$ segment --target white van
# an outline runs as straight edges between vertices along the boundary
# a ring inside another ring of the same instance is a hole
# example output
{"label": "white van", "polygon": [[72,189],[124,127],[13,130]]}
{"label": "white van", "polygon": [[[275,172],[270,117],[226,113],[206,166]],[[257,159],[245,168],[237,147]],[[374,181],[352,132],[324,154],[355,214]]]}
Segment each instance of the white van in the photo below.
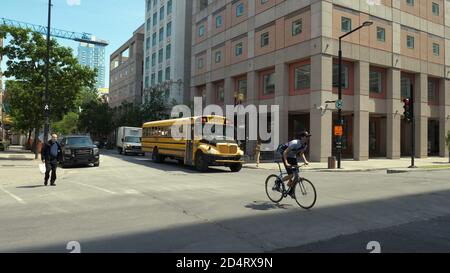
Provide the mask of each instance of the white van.
{"label": "white van", "polygon": [[146,155],[142,150],[141,143],[142,132],[142,128],[136,127],[119,127],[116,132],[116,145],[119,153],[127,155],[128,154],[137,154]]}

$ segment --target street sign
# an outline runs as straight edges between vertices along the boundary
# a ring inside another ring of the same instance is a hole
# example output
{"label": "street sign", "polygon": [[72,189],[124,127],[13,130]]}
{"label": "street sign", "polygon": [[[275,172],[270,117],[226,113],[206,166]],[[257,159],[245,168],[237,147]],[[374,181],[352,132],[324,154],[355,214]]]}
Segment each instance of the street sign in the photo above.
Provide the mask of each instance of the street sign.
{"label": "street sign", "polygon": [[334,134],[335,136],[339,136],[339,137],[343,136],[343,126],[341,125],[336,125],[334,128]]}
{"label": "street sign", "polygon": [[337,100],[335,104],[337,109],[342,109],[343,105],[343,101],[341,100]]}

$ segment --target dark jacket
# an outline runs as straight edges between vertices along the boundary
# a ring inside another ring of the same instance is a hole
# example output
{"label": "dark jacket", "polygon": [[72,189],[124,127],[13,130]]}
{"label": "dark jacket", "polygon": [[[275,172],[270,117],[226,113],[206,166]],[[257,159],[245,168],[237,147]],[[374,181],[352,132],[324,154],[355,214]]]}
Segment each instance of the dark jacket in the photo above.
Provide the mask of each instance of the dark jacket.
{"label": "dark jacket", "polygon": [[41,155],[42,160],[44,160],[47,162],[57,162],[62,161],[62,151],[61,146],[57,141],[56,143],[58,147],[58,154],[56,158],[50,155],[50,151],[52,144],[51,139],[50,141],[44,144],[42,148]]}

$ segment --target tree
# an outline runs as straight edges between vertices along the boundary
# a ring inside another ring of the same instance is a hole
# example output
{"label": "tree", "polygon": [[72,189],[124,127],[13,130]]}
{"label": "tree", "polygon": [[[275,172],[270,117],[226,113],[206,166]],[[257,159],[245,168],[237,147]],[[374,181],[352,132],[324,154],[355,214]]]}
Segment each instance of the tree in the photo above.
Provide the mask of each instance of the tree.
{"label": "tree", "polygon": [[147,92],[148,96],[141,109],[142,116],[141,123],[152,121],[167,119],[169,115],[168,107],[165,102],[164,92],[160,91],[156,89],[154,89]]}
{"label": "tree", "polygon": [[108,136],[112,132],[114,128],[113,119],[113,111],[106,102],[97,99],[86,103],[81,106],[82,110],[79,116],[78,128],[81,131],[89,133],[95,138],[103,138]]}
{"label": "tree", "polygon": [[[16,78],[15,82],[10,84],[8,92],[14,126],[27,131],[35,129],[35,141],[39,130],[44,124],[44,106],[45,74],[46,68],[45,64],[47,47],[45,38],[39,33],[23,29],[5,26],[0,26],[0,38],[10,38],[8,44],[0,49],[0,55],[7,57],[7,68],[4,75],[10,78]],[[49,97],[50,117],[51,121],[59,121],[70,111],[74,110],[78,96],[83,88],[93,88],[95,84],[96,71],[80,65],[70,49],[59,45],[56,40],[52,39],[49,66]]]}
{"label": "tree", "polygon": [[78,130],[78,125],[79,117],[78,113],[74,112],[70,112],[64,116],[62,120],[54,123],[52,127],[53,131],[59,134],[66,135],[73,134],[77,132]]}

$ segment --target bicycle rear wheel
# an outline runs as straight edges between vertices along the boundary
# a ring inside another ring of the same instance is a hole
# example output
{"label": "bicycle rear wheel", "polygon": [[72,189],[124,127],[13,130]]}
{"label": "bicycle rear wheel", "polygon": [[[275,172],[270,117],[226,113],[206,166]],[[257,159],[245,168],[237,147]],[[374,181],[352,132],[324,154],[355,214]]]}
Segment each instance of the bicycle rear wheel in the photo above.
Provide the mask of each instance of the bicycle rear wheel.
{"label": "bicycle rear wheel", "polygon": [[266,180],[265,185],[266,193],[268,197],[271,201],[275,203],[279,203],[283,198],[282,187],[282,182],[278,176],[276,175],[270,175]]}
{"label": "bicycle rear wheel", "polygon": [[310,209],[315,205],[317,197],[316,190],[314,186],[309,180],[303,178],[302,177],[298,183],[296,183],[295,190],[295,199],[298,205],[303,208],[306,209]]}

